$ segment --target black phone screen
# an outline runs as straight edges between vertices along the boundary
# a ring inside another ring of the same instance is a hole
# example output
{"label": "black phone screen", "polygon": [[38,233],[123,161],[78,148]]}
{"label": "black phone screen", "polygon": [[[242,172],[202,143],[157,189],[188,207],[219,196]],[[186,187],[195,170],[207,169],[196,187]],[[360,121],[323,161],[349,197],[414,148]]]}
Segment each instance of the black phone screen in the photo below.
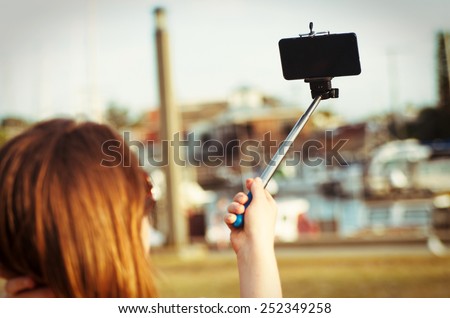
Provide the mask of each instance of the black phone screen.
{"label": "black phone screen", "polygon": [[286,80],[323,78],[353,75],[357,75],[361,73],[356,33],[345,33],[308,37],[288,38],[279,40],[279,46],[283,75]]}

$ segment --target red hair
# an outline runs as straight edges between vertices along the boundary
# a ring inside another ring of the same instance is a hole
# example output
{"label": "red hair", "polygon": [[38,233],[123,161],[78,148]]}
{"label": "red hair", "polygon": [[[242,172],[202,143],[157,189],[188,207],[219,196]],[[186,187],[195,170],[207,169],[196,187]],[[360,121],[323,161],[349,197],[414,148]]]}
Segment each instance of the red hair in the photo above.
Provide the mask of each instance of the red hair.
{"label": "red hair", "polygon": [[[146,183],[137,159],[119,136],[107,126],[93,123],[77,123],[71,120],[57,119],[38,124],[27,131],[9,141],[0,151],[0,263],[4,268],[17,274],[30,276],[38,282],[51,288],[60,297],[148,297],[157,296],[151,270],[141,237],[141,227],[145,211]],[[116,156],[106,155],[103,146],[113,140]]]}

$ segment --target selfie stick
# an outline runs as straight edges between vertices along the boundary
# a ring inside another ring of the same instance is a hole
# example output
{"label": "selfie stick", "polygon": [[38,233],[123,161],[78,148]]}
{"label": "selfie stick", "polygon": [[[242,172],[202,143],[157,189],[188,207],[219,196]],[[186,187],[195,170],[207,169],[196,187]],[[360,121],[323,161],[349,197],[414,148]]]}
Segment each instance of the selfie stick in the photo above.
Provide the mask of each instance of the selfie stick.
{"label": "selfie stick", "polygon": [[[331,88],[331,78],[322,78],[318,79],[308,79],[304,82],[309,82],[313,101],[306,111],[296,123],[286,138],[280,146],[261,175],[263,186],[265,188],[290,148],[316,108],[321,100],[338,97],[338,89],[334,88]],[[238,228],[242,227],[244,224],[244,214],[236,214],[236,220],[233,224],[233,227]],[[249,206],[252,200],[252,193],[248,191],[248,201],[244,204],[245,209]]]}

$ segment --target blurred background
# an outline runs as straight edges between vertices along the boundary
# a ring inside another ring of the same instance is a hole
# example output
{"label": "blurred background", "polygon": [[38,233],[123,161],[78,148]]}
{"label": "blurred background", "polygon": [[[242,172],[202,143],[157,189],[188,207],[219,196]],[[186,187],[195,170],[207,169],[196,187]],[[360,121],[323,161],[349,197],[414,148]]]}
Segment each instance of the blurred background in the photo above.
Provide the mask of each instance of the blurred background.
{"label": "blurred background", "polygon": [[[258,176],[265,164],[257,161],[249,168],[239,163],[247,157],[239,151],[244,141],[263,141],[266,133],[278,146],[311,102],[309,86],[302,81],[283,80],[277,42],[281,39],[309,32],[308,23],[314,21],[314,30],[357,34],[362,71],[360,76],[333,78],[333,86],[340,89],[340,98],[323,101],[293,146],[288,160],[282,164],[268,187],[277,200],[279,208],[276,243],[285,295],[291,297],[450,297],[450,148],[450,2],[444,0],[363,2],[357,1],[249,0],[245,1],[191,0],[184,1],[104,0],[57,1],[53,0],[0,0],[0,145],[38,121],[58,117],[69,117],[106,123],[128,136],[131,145],[154,182],[158,209],[151,238],[155,263],[160,270],[162,296],[171,297],[238,297],[237,273],[229,244],[229,231],[222,221],[229,203],[235,193],[242,190],[246,177]],[[160,144],[171,137],[176,131],[186,143],[178,150],[186,165],[172,164],[170,169],[157,163],[171,157]],[[212,140],[224,146],[212,153],[221,160],[221,165],[213,165],[207,143]],[[259,146],[253,149],[261,158],[273,155],[276,149]],[[312,152],[304,144],[312,139],[323,145]],[[197,287],[192,289],[193,278]]]}

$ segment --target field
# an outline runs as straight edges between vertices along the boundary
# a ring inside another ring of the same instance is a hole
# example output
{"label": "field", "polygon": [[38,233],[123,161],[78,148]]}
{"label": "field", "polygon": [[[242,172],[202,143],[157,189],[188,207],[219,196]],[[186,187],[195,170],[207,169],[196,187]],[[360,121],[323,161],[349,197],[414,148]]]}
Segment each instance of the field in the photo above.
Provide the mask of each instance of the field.
{"label": "field", "polygon": [[[283,296],[295,298],[336,297],[450,297],[450,257],[436,257],[430,254],[405,255],[401,253],[379,254],[372,255],[368,252],[361,255],[306,255],[298,256],[293,252],[288,255],[284,254],[277,256],[283,289]],[[225,255],[210,255],[196,259],[188,260],[168,255],[154,255],[154,263],[158,270],[158,276],[160,283],[161,297],[239,297],[238,278],[235,259],[230,254]]]}
{"label": "field", "polygon": [[[416,253],[411,254],[399,252],[383,253],[372,253],[368,252],[345,254],[320,253],[300,254],[294,250],[284,253],[278,253],[277,257],[281,276],[284,296],[293,298],[338,297],[450,297],[450,256],[444,257],[437,257],[427,253]],[[182,257],[168,252],[153,254],[153,262],[156,269],[160,293],[162,297],[239,297],[238,277],[235,258],[231,252],[204,252]],[[3,283],[0,279],[0,291]]]}

